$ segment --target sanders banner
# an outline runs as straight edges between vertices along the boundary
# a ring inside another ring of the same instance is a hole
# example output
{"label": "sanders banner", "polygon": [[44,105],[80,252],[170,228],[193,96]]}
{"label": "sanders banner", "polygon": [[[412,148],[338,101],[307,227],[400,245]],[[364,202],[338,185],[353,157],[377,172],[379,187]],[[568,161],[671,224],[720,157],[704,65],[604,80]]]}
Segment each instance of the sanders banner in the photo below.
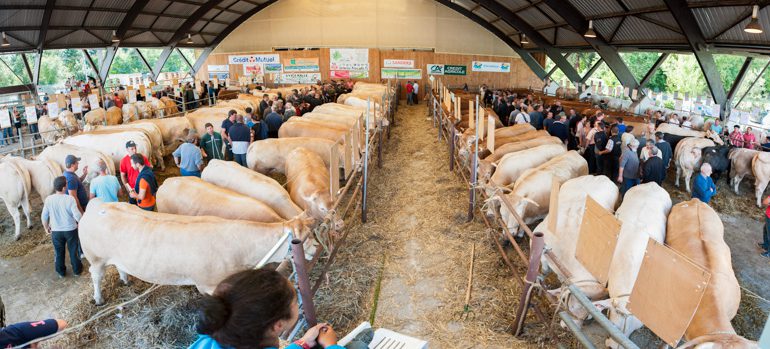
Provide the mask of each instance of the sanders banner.
{"label": "sanders banner", "polygon": [[385,68],[381,68],[381,79],[414,79],[416,80],[421,79],[422,75],[421,73],[421,69],[401,69]]}
{"label": "sanders banner", "polygon": [[492,62],[472,61],[472,71],[481,72],[497,72],[510,73],[510,63],[504,62]]}
{"label": "sanders banner", "polygon": [[315,71],[319,71],[319,58],[294,58],[290,59],[283,59],[283,70],[286,72],[299,72],[308,71],[312,72]]}
{"label": "sanders banner", "polygon": [[384,65],[382,65],[386,68],[414,68],[414,60],[398,59],[385,59],[384,61]]}
{"label": "sanders banner", "polygon": [[267,63],[280,63],[279,54],[259,54],[257,55],[228,55],[229,64],[244,64]]}

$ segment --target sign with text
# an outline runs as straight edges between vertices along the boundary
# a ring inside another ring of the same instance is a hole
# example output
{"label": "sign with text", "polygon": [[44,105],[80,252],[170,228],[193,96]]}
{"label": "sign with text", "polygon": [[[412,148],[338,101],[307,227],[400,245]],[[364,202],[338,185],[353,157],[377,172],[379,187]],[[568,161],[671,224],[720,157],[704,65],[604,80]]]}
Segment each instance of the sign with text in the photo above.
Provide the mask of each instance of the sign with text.
{"label": "sign with text", "polygon": [[421,69],[403,69],[385,68],[381,68],[381,79],[411,79],[413,80],[422,78],[422,73]]}
{"label": "sign with text", "polygon": [[463,65],[444,65],[444,75],[467,75],[467,67]]}
{"label": "sign with text", "polygon": [[81,113],[83,112],[82,107],[82,100],[79,98],[72,98],[71,100],[72,112],[78,114],[76,113]]}
{"label": "sign with text", "polygon": [[290,59],[283,59],[283,70],[286,72],[314,72],[320,70],[319,59],[317,58],[294,58]]}
{"label": "sign with text", "polygon": [[129,90],[128,91],[128,103],[136,103],[137,99],[137,90],[131,89]]}
{"label": "sign with text", "polygon": [[444,75],[444,65],[442,64],[427,64],[426,72],[430,75]]}
{"label": "sign with text", "polygon": [[336,70],[331,70],[330,73],[330,79],[364,79],[369,77],[368,71],[358,71]]}
{"label": "sign with text", "polygon": [[368,49],[364,48],[363,49],[349,48],[330,48],[330,70],[366,71],[368,72],[369,68],[369,62]]}
{"label": "sign with text", "polygon": [[261,63],[245,63],[247,64],[243,64],[244,74],[245,75],[249,76],[253,76],[264,75],[263,66]]}
{"label": "sign with text", "polygon": [[207,65],[207,68],[208,72],[229,72],[229,65]]}
{"label": "sign with text", "polygon": [[495,72],[510,73],[510,63],[506,62],[492,62],[476,61],[472,61],[472,71],[481,72]]}
{"label": "sign with text", "polygon": [[29,105],[25,106],[25,117],[28,124],[32,124],[37,123],[38,118],[37,117],[37,111],[35,105]]}
{"label": "sign with text", "polygon": [[59,107],[57,102],[51,102],[47,104],[48,113],[51,118],[57,118],[59,113]]}
{"label": "sign with text", "polygon": [[279,54],[258,54],[256,55],[229,55],[228,60],[229,64],[245,64],[268,63],[280,63]]}
{"label": "sign with text", "polygon": [[275,82],[282,84],[314,84],[321,80],[321,73],[281,73],[277,78]]}
{"label": "sign with text", "polygon": [[383,67],[386,68],[414,68],[414,60],[400,59],[385,59],[383,63]]}
{"label": "sign with text", "polygon": [[9,128],[12,126],[12,122],[10,113],[10,109],[4,108],[0,111],[0,128]]}
{"label": "sign with text", "polygon": [[265,63],[263,68],[265,73],[281,73],[283,70],[283,66],[279,63]]}
{"label": "sign with text", "polygon": [[89,104],[91,109],[94,109],[100,107],[99,98],[100,97],[96,94],[92,94],[94,93],[88,95]]}

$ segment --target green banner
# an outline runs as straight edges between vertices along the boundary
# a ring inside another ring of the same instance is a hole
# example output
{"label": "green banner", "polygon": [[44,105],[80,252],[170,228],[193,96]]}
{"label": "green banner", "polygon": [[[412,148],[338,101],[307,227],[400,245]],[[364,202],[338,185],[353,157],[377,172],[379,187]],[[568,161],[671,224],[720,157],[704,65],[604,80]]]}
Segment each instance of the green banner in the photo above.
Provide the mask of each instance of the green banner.
{"label": "green banner", "polygon": [[466,75],[466,70],[467,72],[466,66],[456,65],[444,65],[444,75]]}

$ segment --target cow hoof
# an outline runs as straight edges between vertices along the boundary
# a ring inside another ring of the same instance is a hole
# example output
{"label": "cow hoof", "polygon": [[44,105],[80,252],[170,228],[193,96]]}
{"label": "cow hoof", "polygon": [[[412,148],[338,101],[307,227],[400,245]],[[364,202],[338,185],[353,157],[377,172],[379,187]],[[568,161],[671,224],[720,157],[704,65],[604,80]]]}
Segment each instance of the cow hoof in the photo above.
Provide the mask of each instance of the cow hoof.
{"label": "cow hoof", "polygon": [[98,302],[94,301],[94,305],[98,307],[101,307],[105,305],[104,301]]}
{"label": "cow hoof", "polygon": [[130,286],[132,285],[131,281],[124,281],[122,282],[124,286]]}

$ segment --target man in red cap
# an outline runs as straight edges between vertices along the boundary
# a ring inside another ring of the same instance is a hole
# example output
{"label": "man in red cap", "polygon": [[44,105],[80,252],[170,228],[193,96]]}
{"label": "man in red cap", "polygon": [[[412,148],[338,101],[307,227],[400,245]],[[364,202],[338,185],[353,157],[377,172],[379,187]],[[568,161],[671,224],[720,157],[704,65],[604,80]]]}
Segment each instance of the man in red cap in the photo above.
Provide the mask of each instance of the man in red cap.
{"label": "man in red cap", "polygon": [[[131,156],[137,153],[137,147],[135,141],[128,141],[126,144],[126,150],[127,154],[121,161],[119,170],[121,179],[125,186],[127,186],[131,188],[135,188],[136,181],[139,175],[139,171],[132,167],[131,162]],[[142,154],[145,162],[145,166],[148,166],[151,170],[152,166],[147,157]],[[128,203],[136,204],[136,199],[130,198]]]}

